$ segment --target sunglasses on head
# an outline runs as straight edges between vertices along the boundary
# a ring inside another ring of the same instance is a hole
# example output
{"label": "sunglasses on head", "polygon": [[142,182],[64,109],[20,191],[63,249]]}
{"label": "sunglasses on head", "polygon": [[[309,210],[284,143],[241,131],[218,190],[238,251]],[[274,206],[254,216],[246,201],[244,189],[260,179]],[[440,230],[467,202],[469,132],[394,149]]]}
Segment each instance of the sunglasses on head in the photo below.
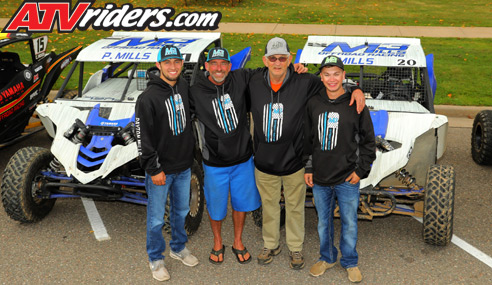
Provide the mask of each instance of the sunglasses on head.
{"label": "sunglasses on head", "polygon": [[269,56],[268,59],[271,62],[276,62],[278,60],[281,62],[286,62],[288,58],[289,57],[281,57]]}

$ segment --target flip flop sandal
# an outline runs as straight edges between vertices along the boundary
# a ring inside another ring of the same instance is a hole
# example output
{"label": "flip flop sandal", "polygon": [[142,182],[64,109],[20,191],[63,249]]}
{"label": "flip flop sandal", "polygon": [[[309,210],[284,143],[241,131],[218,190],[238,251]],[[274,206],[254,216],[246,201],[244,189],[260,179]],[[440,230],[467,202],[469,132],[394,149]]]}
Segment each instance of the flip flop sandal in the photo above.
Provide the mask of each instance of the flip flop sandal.
{"label": "flip flop sandal", "polygon": [[[251,253],[249,259],[244,260],[244,256],[248,253],[249,253],[245,246],[245,248],[243,250],[239,250],[235,249],[232,245],[232,250],[236,257],[238,262],[241,264],[245,264],[251,261]],[[239,257],[239,254],[241,254],[243,258],[242,262]]]}
{"label": "flip flop sandal", "polygon": [[219,255],[222,254],[223,256],[223,257],[222,261],[217,261],[214,260],[209,257],[209,260],[212,264],[219,265],[222,263],[223,263],[224,259],[225,246],[223,245],[221,249],[217,251],[213,250],[213,247],[210,253],[212,255],[216,256],[217,258],[217,260],[219,260]]}

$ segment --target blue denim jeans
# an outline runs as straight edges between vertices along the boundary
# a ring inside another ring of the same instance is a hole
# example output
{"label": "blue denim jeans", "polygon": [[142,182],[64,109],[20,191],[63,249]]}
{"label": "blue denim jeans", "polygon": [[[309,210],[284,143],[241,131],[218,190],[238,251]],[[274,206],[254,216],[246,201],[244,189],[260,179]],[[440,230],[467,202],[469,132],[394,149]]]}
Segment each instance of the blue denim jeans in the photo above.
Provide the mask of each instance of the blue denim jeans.
{"label": "blue denim jeans", "polygon": [[162,232],[164,221],[165,208],[168,192],[170,200],[170,216],[171,236],[170,247],[173,252],[179,252],[183,250],[188,239],[185,229],[185,219],[189,212],[190,188],[191,170],[188,169],[179,173],[166,175],[166,184],[161,186],[155,185],[152,181],[150,176],[146,174],[145,184],[148,197],[147,212],[147,252],[149,257],[149,261],[164,259],[163,252],[165,251],[166,245]]}
{"label": "blue denim jeans", "polygon": [[337,250],[334,244],[334,232],[333,215],[335,207],[335,198],[337,198],[340,211],[341,226],[340,249],[342,256],[339,262],[343,268],[347,268],[356,267],[358,263],[358,255],[356,250],[357,236],[357,211],[359,203],[359,183],[351,185],[348,181],[334,186],[322,186],[315,184],[313,188],[313,194],[318,215],[318,230],[320,241],[320,259],[329,263],[333,263],[337,261]]}

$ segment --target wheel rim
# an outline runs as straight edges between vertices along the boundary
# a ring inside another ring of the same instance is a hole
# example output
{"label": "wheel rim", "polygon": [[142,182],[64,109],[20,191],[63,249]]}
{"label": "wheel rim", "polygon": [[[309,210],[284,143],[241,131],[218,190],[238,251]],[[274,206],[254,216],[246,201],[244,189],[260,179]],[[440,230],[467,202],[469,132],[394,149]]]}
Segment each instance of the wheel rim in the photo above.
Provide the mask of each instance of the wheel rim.
{"label": "wheel rim", "polygon": [[482,147],[482,127],[480,123],[479,122],[476,126],[476,128],[474,134],[474,140],[475,148],[477,149],[481,149]]}
{"label": "wheel rim", "polygon": [[37,194],[37,192],[40,188],[42,182],[41,181],[43,177],[42,176],[39,172],[34,178],[31,185],[31,195],[32,201],[38,205],[42,203],[43,199],[39,198]]}
{"label": "wheel rim", "polygon": [[199,211],[200,199],[200,190],[201,192],[200,183],[198,178],[195,174],[191,176],[190,195],[190,210],[189,215],[193,217],[197,215]]}

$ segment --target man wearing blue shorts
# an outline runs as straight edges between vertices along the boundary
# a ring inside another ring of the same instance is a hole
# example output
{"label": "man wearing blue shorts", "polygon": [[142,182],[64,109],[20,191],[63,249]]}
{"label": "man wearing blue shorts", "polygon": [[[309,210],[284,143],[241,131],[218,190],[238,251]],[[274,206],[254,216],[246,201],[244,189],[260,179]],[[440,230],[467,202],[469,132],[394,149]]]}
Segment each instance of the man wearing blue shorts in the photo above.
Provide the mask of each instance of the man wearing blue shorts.
{"label": "man wearing blue shorts", "polygon": [[225,48],[217,47],[209,51],[205,65],[207,72],[199,74],[196,83],[192,86],[190,99],[191,107],[199,121],[201,139],[204,143],[202,149],[204,176],[204,189],[211,226],[214,237],[214,245],[209,258],[210,263],[221,264],[224,259],[224,248],[221,233],[222,220],[226,217],[228,202],[230,193],[234,228],[234,239],[232,250],[240,264],[246,263],[251,260],[251,256],[242,242],[242,235],[246,213],[259,208],[261,200],[255,183],[254,172],[254,164],[252,156],[252,141],[247,122],[247,108],[245,98],[250,75],[253,71],[245,69],[231,71],[231,65],[229,53]]}

